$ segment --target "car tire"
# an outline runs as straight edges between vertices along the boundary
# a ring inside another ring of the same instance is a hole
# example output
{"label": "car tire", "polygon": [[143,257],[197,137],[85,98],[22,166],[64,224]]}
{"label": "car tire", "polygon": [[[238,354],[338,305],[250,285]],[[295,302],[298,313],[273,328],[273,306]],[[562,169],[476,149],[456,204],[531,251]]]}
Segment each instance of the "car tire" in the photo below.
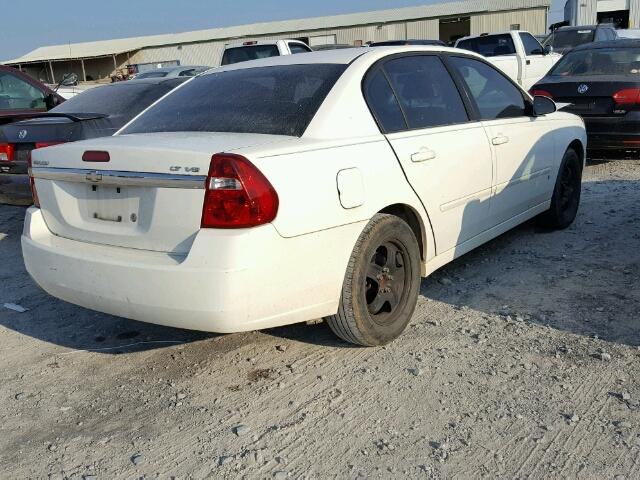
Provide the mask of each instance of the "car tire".
{"label": "car tire", "polygon": [[583,165],[576,151],[571,148],[566,151],[561,163],[555,185],[551,202],[550,209],[542,214],[539,218],[540,223],[543,227],[556,230],[564,229],[570,226],[576,218],[580,202],[582,181],[582,173]]}
{"label": "car tire", "polygon": [[377,213],[367,225],[357,240],[348,264],[337,314],[327,318],[327,323],[336,335],[347,342],[363,346],[378,346],[386,344],[399,337],[407,327],[415,310],[420,287],[421,259],[419,246],[411,227],[397,216]]}

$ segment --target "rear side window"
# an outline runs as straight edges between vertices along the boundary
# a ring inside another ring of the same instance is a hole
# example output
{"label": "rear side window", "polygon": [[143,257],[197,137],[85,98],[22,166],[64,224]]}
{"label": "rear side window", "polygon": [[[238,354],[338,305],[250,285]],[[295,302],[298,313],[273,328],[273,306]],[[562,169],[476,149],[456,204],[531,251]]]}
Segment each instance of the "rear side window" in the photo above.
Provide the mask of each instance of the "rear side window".
{"label": "rear side window", "polygon": [[478,107],[482,120],[490,120],[526,116],[525,102],[522,92],[516,87],[501,73],[494,68],[480,61],[465,57],[450,57],[452,63],[461,75]]}
{"label": "rear side window", "polygon": [[382,130],[386,133],[390,133],[405,130],[407,127],[403,114],[397,99],[384,74],[381,69],[379,69],[368,76],[365,85],[364,92],[369,106],[377,120]]}
{"label": "rear side window", "polygon": [[264,58],[266,58],[280,55],[277,45],[255,45],[253,46],[243,46],[226,49],[223,56],[221,65],[226,65]]}
{"label": "rear side window", "polygon": [[491,35],[482,37],[478,37],[460,41],[457,46],[459,48],[473,51],[487,57],[516,54],[516,52],[513,40],[510,34],[505,34],[503,35]]}
{"label": "rear side window", "polygon": [[289,48],[292,54],[308,53],[312,51],[303,45],[296,43],[289,43]]}
{"label": "rear side window", "polygon": [[69,99],[52,110],[55,113],[93,113],[106,114],[112,116],[120,115],[128,119],[132,118],[171,90],[173,86],[141,84],[135,84],[136,80],[129,82],[123,82],[116,84],[92,88]]}
{"label": "rear side window", "polygon": [[302,136],[325,98],[345,69],[347,65],[329,64],[304,64],[242,69],[208,74],[196,77],[147,111],[124,130],[123,134],[158,132],[219,132],[252,133],[295,136]]}
{"label": "rear side window", "polygon": [[417,129],[461,123],[468,121],[468,117],[463,102],[455,85],[448,72],[439,58],[435,56],[409,56],[391,60],[385,63],[384,67],[404,111],[410,129]]}
{"label": "rear side window", "polygon": [[539,42],[531,34],[524,32],[520,32],[520,36],[526,55],[540,55],[544,53],[543,49]]}

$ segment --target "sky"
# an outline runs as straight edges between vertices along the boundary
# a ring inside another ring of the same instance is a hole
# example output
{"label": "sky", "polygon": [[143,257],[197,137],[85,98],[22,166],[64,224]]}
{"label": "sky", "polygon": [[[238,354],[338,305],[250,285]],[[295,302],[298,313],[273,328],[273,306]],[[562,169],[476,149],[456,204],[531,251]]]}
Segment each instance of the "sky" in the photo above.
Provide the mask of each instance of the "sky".
{"label": "sky", "polygon": [[[281,0],[46,0],[3,0],[2,5],[2,16],[4,20],[0,29],[0,61],[14,59],[41,46],[146,35],[178,32],[275,20],[301,18],[438,3],[444,0],[323,0],[319,1]],[[565,0],[553,0],[551,19],[556,22],[562,15],[562,10]]]}

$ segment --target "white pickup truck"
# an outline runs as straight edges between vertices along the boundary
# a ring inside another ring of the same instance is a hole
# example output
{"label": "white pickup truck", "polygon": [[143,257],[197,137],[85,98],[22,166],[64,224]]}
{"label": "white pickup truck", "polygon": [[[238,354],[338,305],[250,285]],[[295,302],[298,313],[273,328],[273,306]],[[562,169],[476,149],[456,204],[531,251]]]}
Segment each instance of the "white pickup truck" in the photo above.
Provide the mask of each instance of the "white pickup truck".
{"label": "white pickup truck", "polygon": [[226,45],[222,58],[221,65],[223,66],[256,59],[278,56],[312,52],[312,49],[302,41],[294,40],[276,40],[272,41],[247,41],[242,43],[230,44]]}
{"label": "white pickup truck", "polygon": [[456,42],[455,47],[473,51],[486,57],[488,61],[505,72],[510,77],[525,89],[528,90],[542,78],[562,56],[555,53],[549,48],[545,49],[531,33],[523,31],[511,31],[505,33],[485,34],[461,38]]}

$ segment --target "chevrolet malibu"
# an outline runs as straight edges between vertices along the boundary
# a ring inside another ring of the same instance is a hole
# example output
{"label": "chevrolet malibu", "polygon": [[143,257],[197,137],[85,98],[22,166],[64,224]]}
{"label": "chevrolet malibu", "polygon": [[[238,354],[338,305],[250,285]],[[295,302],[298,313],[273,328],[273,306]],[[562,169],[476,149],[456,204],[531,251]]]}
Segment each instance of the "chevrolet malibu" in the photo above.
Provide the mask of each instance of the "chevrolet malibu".
{"label": "chevrolet malibu", "polygon": [[144,322],[223,333],[247,331],[324,318],[340,338],[359,345],[376,346],[397,339],[412,319],[421,279],[447,263],[536,215],[550,229],[570,226],[578,210],[586,142],[583,122],[572,114],[557,112],[552,99],[530,96],[477,54],[448,48],[411,46],[337,50],[258,60],[221,68],[190,80],[140,114],[113,137],[35,150],[31,170],[36,205],[27,211],[22,241],[25,266],[37,283],[53,296],[88,308]]}

